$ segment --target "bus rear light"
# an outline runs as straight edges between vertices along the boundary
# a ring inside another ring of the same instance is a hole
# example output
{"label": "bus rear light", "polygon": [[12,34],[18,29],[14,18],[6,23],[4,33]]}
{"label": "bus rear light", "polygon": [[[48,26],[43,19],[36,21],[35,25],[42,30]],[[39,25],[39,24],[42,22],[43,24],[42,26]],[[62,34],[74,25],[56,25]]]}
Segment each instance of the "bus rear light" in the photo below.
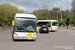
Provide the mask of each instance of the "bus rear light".
{"label": "bus rear light", "polygon": [[52,26],[51,29],[53,29]]}

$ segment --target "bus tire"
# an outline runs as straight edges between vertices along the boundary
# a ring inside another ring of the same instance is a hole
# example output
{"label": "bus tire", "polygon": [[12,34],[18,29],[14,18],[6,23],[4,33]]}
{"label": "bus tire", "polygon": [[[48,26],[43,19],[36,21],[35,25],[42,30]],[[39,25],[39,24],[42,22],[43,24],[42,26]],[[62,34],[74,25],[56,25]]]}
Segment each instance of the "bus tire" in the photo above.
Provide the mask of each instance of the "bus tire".
{"label": "bus tire", "polygon": [[35,40],[37,39],[33,40],[33,41],[37,41]]}
{"label": "bus tire", "polygon": [[49,33],[48,31],[47,33]]}

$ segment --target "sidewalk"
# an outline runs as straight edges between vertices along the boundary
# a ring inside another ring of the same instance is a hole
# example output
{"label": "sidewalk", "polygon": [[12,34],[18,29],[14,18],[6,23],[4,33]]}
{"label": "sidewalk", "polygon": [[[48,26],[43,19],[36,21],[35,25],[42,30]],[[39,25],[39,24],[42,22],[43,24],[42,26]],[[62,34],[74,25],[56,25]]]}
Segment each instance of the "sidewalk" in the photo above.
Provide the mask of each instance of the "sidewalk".
{"label": "sidewalk", "polygon": [[0,30],[8,30],[12,28],[9,26],[2,26],[4,27],[0,27]]}
{"label": "sidewalk", "polygon": [[62,29],[58,28],[58,31],[75,31],[75,29]]}

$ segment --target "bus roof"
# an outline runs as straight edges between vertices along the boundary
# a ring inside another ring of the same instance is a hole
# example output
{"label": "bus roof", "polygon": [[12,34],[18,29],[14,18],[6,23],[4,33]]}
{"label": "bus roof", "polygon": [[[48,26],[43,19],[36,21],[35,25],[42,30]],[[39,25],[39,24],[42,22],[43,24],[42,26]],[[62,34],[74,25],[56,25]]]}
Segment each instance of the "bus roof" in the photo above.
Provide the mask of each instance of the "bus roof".
{"label": "bus roof", "polygon": [[15,17],[24,17],[31,18],[35,18],[37,17],[33,14],[28,14],[20,13],[16,13]]}
{"label": "bus roof", "polygon": [[57,20],[38,20],[38,22],[57,22]]}

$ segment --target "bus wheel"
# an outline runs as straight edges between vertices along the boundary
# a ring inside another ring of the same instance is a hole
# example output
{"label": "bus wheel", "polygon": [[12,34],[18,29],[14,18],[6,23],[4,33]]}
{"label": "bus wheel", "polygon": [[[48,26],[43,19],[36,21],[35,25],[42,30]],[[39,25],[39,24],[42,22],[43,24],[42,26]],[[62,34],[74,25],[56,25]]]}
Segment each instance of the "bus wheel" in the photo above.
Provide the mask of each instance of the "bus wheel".
{"label": "bus wheel", "polygon": [[37,39],[33,40],[33,41],[37,41],[35,40]]}

